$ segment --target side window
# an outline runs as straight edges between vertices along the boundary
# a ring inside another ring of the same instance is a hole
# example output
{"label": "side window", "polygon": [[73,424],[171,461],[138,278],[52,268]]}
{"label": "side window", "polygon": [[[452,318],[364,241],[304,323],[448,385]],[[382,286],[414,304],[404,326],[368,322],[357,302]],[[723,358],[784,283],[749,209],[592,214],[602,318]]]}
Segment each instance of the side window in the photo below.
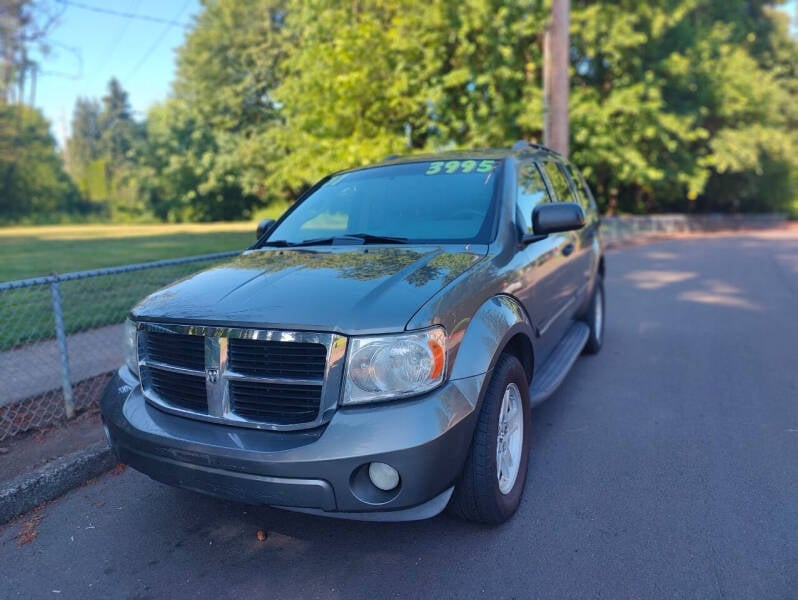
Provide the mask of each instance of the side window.
{"label": "side window", "polygon": [[567,162],[565,166],[575,186],[579,202],[587,214],[591,207],[591,199],[592,197],[585,183],[584,179],[574,166]]}
{"label": "side window", "polygon": [[555,201],[566,202],[575,202],[576,200],[573,195],[571,188],[565,175],[557,163],[553,161],[547,161],[543,163],[543,168],[551,184],[556,197]]}
{"label": "side window", "polygon": [[535,163],[526,162],[519,165],[517,187],[517,221],[523,233],[533,234],[532,219],[532,211],[538,204],[550,201],[550,197],[538,167]]}

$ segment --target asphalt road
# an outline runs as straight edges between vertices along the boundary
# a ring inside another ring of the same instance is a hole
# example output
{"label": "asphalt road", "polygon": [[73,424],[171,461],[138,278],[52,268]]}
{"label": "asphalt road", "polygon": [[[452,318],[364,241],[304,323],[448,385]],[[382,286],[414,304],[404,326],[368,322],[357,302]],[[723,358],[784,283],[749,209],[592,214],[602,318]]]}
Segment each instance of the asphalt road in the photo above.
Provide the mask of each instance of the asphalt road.
{"label": "asphalt road", "polygon": [[[445,516],[410,524],[369,524],[325,519],[225,502],[162,486],[131,470],[102,477],[0,531],[0,598],[191,598],[689,598],[798,599],[798,229],[791,232],[678,240],[614,251],[607,256],[608,318],[604,350],[598,356],[581,358],[558,393],[533,413],[535,437],[525,498],[516,517],[498,529],[469,525]],[[26,527],[38,535],[24,546]],[[266,541],[257,541],[257,530],[266,532]]]}

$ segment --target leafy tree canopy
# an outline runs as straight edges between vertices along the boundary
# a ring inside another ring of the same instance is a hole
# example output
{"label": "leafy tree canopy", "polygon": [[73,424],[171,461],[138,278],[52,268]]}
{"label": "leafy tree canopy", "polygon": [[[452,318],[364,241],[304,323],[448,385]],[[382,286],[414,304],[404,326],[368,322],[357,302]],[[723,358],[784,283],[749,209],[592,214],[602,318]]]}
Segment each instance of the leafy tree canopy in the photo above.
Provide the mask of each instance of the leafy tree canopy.
{"label": "leafy tree canopy", "polygon": [[49,131],[49,123],[39,111],[19,104],[9,105],[0,102],[0,218],[3,222],[28,221],[55,221],[68,212],[79,212],[84,209],[78,191],[64,170],[60,157],[56,151],[55,142]]}
{"label": "leafy tree canopy", "polygon": [[[388,154],[455,147],[508,145],[518,138],[542,139],[542,41],[549,5],[537,0],[394,1],[373,0],[345,3],[334,0],[209,0],[181,52],[175,94],[200,126],[212,129],[215,149],[223,146],[231,162],[217,159],[202,177],[206,188],[230,183],[223,175],[235,174],[235,184],[262,201],[295,197],[326,172],[376,161]],[[785,19],[766,2],[743,0],[656,0],[652,2],[573,0],[571,23],[571,144],[574,161],[583,168],[606,208],[636,211],[713,209],[782,209],[791,198],[787,179],[795,172],[797,43],[789,36]]]}
{"label": "leafy tree canopy", "polygon": [[[357,0],[205,0],[178,58],[178,70],[171,98],[151,111],[142,127],[130,118],[125,91],[113,80],[102,103],[82,99],[76,107],[69,150],[70,171],[90,199],[106,198],[114,215],[149,213],[166,220],[247,218],[268,202],[293,200],[325,173],[380,160],[386,155],[463,147],[508,146],[519,138],[542,139],[542,46],[550,5],[544,0]],[[762,0],[571,0],[571,159],[584,170],[604,209],[636,212],[714,210],[786,210],[795,202],[798,176],[798,43],[789,35],[787,17]]]}

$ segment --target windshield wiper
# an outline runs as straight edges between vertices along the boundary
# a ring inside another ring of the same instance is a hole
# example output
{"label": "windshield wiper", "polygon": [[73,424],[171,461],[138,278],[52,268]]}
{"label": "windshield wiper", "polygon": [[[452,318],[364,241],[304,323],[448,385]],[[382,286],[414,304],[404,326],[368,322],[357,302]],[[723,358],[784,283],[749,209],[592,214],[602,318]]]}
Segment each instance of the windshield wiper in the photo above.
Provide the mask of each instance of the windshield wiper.
{"label": "windshield wiper", "polygon": [[409,242],[408,238],[376,235],[365,233],[356,233],[354,234],[344,234],[335,236],[307,239],[300,242],[290,242],[286,240],[270,240],[263,243],[261,247],[267,246],[278,247],[301,247],[317,245],[352,245],[375,244],[385,243],[392,244],[406,244]]}
{"label": "windshield wiper", "polygon": [[286,247],[294,245],[286,240],[274,240],[272,241],[268,241],[260,243],[257,248],[269,246],[276,247]]}
{"label": "windshield wiper", "polygon": [[406,244],[410,241],[407,237],[387,236],[377,235],[366,233],[357,233],[353,234],[346,234],[343,238],[355,238],[362,239],[364,244],[394,243],[392,244]]}
{"label": "windshield wiper", "polygon": [[260,245],[260,247],[296,247],[318,245],[330,245],[335,238],[329,237],[325,238],[317,238],[304,240],[300,242],[292,242],[283,239],[279,240],[269,240]]}

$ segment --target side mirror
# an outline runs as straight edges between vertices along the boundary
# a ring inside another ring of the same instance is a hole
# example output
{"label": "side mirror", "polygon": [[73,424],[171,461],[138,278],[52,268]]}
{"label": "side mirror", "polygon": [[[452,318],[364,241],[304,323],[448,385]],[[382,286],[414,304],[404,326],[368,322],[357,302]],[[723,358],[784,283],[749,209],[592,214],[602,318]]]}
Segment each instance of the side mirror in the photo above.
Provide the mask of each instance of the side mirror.
{"label": "side mirror", "polygon": [[552,233],[575,230],[582,228],[585,224],[585,215],[581,206],[576,203],[547,203],[536,206],[533,211],[532,216],[533,232],[537,235],[546,235]]}
{"label": "side mirror", "polygon": [[272,228],[276,221],[273,219],[264,219],[258,224],[257,229],[257,238],[258,240]]}

